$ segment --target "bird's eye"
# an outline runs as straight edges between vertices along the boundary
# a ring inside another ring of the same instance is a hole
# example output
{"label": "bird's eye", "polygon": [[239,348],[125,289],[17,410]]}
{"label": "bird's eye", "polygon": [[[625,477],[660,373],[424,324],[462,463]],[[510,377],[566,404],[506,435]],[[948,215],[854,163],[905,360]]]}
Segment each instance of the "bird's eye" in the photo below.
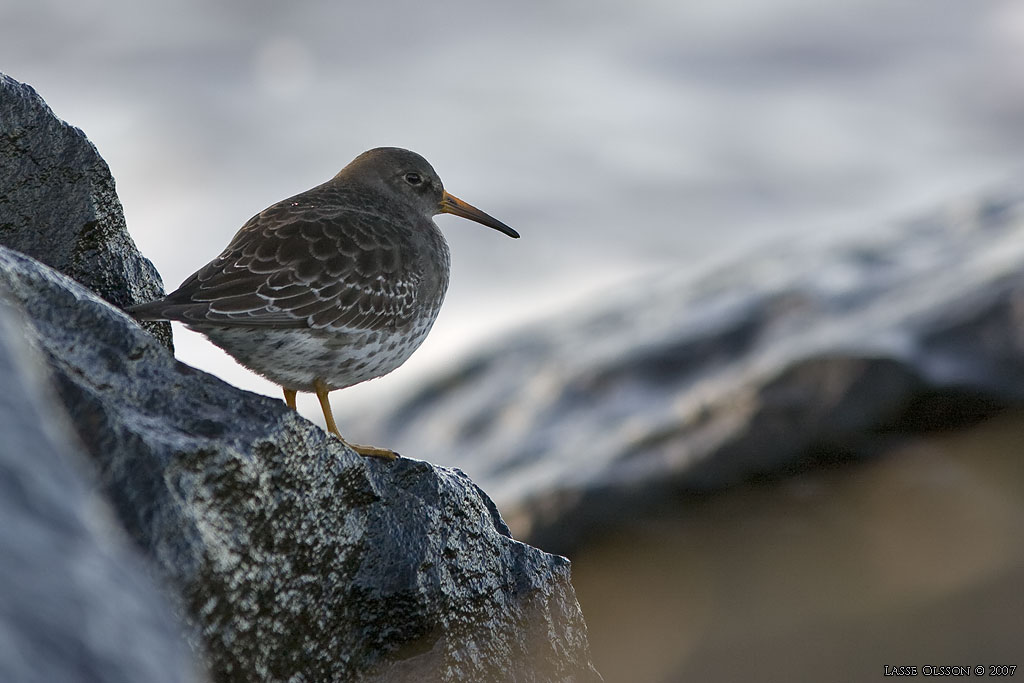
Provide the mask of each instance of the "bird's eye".
{"label": "bird's eye", "polygon": [[413,186],[418,186],[422,184],[423,180],[420,174],[415,172],[410,172],[405,174],[404,178],[406,182]]}

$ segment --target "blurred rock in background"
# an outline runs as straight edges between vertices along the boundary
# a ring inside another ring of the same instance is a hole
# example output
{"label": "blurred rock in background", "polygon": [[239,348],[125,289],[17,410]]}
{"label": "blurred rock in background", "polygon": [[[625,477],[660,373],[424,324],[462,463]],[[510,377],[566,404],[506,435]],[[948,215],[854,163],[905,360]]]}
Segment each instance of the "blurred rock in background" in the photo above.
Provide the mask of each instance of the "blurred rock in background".
{"label": "blurred rock in background", "polygon": [[844,670],[855,681],[880,675],[884,662],[1010,661],[1024,632],[1016,607],[1024,577],[1024,410],[1024,194],[1005,187],[979,199],[846,240],[829,239],[759,251],[692,278],[667,274],[609,294],[589,311],[572,312],[493,343],[377,421],[367,417],[379,440],[464,469],[492,493],[514,532],[545,549],[570,554],[600,667],[609,680],[651,681],[820,680],[824,670]]}
{"label": "blurred rock in background", "polygon": [[435,380],[375,425],[373,438],[464,469],[490,490],[517,533],[543,546],[567,553],[593,530],[636,509],[687,492],[715,489],[798,470],[813,461],[868,456],[885,445],[891,434],[928,428],[964,426],[1024,400],[1024,195],[1004,191],[973,204],[936,213],[851,242],[828,241],[752,253],[724,267],[687,279],[667,274],[609,294],[589,311],[566,315],[497,342],[467,360],[459,370]]}

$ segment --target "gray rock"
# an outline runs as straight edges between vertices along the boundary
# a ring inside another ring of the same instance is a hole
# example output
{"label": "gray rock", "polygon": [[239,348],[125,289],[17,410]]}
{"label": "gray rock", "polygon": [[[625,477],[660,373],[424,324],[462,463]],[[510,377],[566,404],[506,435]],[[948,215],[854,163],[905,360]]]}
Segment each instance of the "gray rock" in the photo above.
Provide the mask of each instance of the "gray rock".
{"label": "gray rock", "polygon": [[176,588],[196,646],[204,649],[215,681],[438,680],[583,681],[600,679],[590,663],[585,625],[571,584],[568,561],[512,540],[491,501],[463,473],[407,459],[390,462],[359,457],[275,399],[244,392],[180,363],[131,320],[72,281],[22,255],[0,248],[0,282],[27,313],[26,335],[47,359],[60,397],[85,448],[98,469],[102,489],[130,535]]}
{"label": "gray rock", "polygon": [[0,680],[11,683],[93,682],[97,683],[176,682],[197,680],[192,656],[145,562],[129,541],[103,501],[90,488],[94,473],[78,448],[63,409],[54,398],[40,360],[23,340],[23,321],[0,286],[0,441],[0,596]]}
{"label": "gray rock", "polygon": [[637,510],[636,506],[670,499],[682,492],[725,487],[753,477],[776,476],[806,465],[808,458],[840,459],[870,454],[888,434],[910,429],[960,425],[1024,398],[1024,197],[1006,190],[973,205],[964,205],[871,234],[763,249],[718,269],[687,277],[669,273],[608,296],[602,308],[553,320],[488,347],[381,418],[361,414],[361,431],[400,450],[415,446],[421,457],[462,468],[491,493],[515,532],[539,546],[568,553],[586,532]]}
{"label": "gray rock", "polygon": [[[0,245],[25,253],[66,274],[119,307],[150,301],[163,295],[163,283],[151,262],[142,256],[126,230],[122,209],[108,166],[82,131],[57,118],[34,89],[0,73]],[[147,323],[147,328],[170,348],[171,334],[169,323]]]}

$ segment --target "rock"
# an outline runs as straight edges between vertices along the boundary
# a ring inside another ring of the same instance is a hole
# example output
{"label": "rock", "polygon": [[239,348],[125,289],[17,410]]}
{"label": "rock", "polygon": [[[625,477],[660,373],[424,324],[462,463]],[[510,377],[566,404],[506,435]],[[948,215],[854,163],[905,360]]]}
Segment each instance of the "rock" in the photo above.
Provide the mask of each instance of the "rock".
{"label": "rock", "polygon": [[130,319],[76,283],[25,256],[0,248],[0,283],[26,312],[25,334],[47,361],[60,397],[122,525],[180,596],[178,605],[190,621],[192,642],[205,653],[213,678],[219,681],[434,680],[587,681],[600,679],[591,664],[584,622],[571,584],[568,561],[513,540],[490,500],[463,473],[404,458],[393,462],[359,457],[279,401],[239,390],[180,363]]}
{"label": "rock", "polygon": [[0,680],[21,683],[68,681],[104,683],[179,682],[196,680],[197,668],[150,570],[91,486],[94,473],[76,444],[65,414],[55,399],[39,357],[26,346],[22,332],[24,322],[0,286],[0,418],[0,549]]}
{"label": "rock", "polygon": [[[217,681],[434,680],[599,681],[590,660],[585,627],[570,580],[568,561],[512,540],[492,501],[463,474],[409,459],[390,462],[362,459],[276,400],[241,391],[182,364],[126,316],[77,283],[19,251],[46,262],[118,306],[154,299],[163,290],[150,263],[140,256],[128,236],[108,168],[81,132],[58,120],[30,88],[0,74],[0,241],[16,251],[0,247],[0,297],[25,311],[23,336],[41,353],[71,425],[96,470],[99,488],[133,542],[156,566],[187,625],[188,637]],[[101,645],[123,656],[146,657],[149,647],[120,650],[150,636],[134,604],[125,614],[98,611],[111,638]],[[9,444],[41,443],[46,411],[14,403],[0,417]],[[74,496],[76,476],[68,470],[59,485],[10,504],[43,508],[69,489],[68,506],[82,506]],[[49,637],[49,621],[10,621],[13,644]],[[21,618],[32,604],[0,587],[0,605],[12,604]],[[25,550],[25,566],[53,558],[30,547]],[[139,581],[126,559],[124,592]],[[86,674],[48,676],[45,680],[89,680]],[[163,680],[140,669],[132,680]],[[181,669],[168,666],[162,675],[174,678]],[[153,623],[173,623],[158,611]],[[103,585],[106,575],[86,578]],[[155,656],[169,649],[157,643]]]}
{"label": "rock", "polygon": [[[150,301],[163,295],[163,283],[151,262],[140,254],[128,233],[109,167],[82,131],[58,119],[32,88],[0,73],[0,245],[25,253],[66,274],[119,307]],[[169,323],[147,323],[147,328],[170,349],[171,335]]]}
{"label": "rock", "polygon": [[761,249],[722,268],[689,277],[669,274],[607,297],[601,309],[561,317],[491,345],[381,418],[362,414],[361,431],[400,450],[415,447],[422,458],[461,467],[491,493],[517,535],[550,550],[569,553],[586,534],[644,505],[672,499],[682,492],[723,488],[751,478],[784,474],[815,460],[869,455],[886,435],[911,429],[961,425],[1024,399],[1024,196],[1004,190],[973,205],[960,206],[869,235]]}

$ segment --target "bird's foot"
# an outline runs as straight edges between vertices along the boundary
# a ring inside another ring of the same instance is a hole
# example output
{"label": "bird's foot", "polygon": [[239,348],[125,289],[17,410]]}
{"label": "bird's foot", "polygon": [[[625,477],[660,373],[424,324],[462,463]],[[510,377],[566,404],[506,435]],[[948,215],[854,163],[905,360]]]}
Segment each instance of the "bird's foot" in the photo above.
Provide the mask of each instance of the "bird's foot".
{"label": "bird's foot", "polygon": [[390,460],[394,460],[400,457],[398,453],[389,449],[373,446],[354,444],[342,441],[352,450],[365,457],[375,457]]}
{"label": "bird's foot", "polygon": [[[314,382],[314,389],[321,406],[324,415],[327,431],[337,437],[343,444],[364,457],[375,457],[390,460],[400,457],[398,453],[389,449],[372,446],[354,444],[350,443],[343,438],[338,429],[331,410],[328,397],[329,387],[321,380],[317,378]],[[284,392],[286,401],[290,407],[295,408],[295,391],[285,388]]]}

